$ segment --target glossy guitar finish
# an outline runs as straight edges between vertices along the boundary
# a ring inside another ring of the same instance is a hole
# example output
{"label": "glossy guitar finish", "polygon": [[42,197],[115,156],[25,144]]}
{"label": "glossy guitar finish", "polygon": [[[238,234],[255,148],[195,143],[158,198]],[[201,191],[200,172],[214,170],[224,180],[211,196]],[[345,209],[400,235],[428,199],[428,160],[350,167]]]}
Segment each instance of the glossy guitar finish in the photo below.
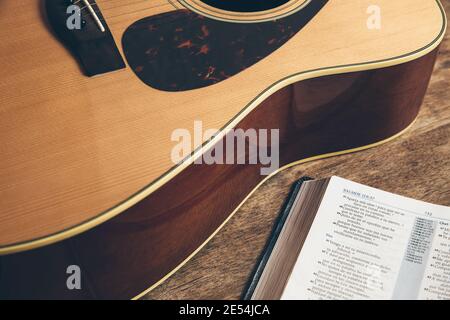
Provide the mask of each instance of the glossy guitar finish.
{"label": "glossy guitar finish", "polygon": [[[298,34],[266,58],[221,82],[199,89],[172,93],[154,89],[141,82],[129,67],[122,71],[91,78],[83,76],[77,63],[49,32],[31,0],[4,1],[0,16],[2,47],[0,65],[5,75],[0,85],[1,179],[0,252],[7,255],[0,257],[0,297],[69,298],[132,298],[156,284],[190,257],[219,229],[252,190],[264,179],[257,165],[194,165],[189,161],[174,167],[170,160],[171,132],[177,128],[192,128],[194,120],[202,120],[206,128],[280,128],[280,165],[286,165],[300,159],[368,146],[390,138],[405,130],[416,117],[429,81],[438,47],[446,27],[442,7],[434,0],[382,1],[382,8],[389,12],[380,31],[370,31],[365,28],[367,1],[331,1]],[[127,28],[140,19],[175,10],[169,5],[145,10],[144,3],[112,7],[109,1],[97,1],[118,44]],[[83,272],[83,291],[69,291],[66,287],[66,267],[73,264],[79,265]],[[2,14],[27,5],[22,22]],[[205,146],[211,147],[225,137],[219,135]],[[13,38],[11,30],[18,30]]]}

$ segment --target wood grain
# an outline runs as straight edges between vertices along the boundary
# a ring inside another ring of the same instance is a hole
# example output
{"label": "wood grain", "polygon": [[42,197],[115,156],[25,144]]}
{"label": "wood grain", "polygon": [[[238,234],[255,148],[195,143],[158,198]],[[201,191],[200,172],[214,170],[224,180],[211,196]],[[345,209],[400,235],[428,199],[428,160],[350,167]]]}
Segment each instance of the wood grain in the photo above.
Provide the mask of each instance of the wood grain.
{"label": "wood grain", "polygon": [[[192,128],[195,120],[202,119],[205,128],[223,128],[228,122],[231,127],[241,119],[233,118],[244,108],[249,111],[275,91],[302,79],[290,77],[295,72],[381,60],[410,53],[427,45],[440,34],[442,27],[442,13],[435,0],[378,0],[379,5],[389,14],[384,15],[382,29],[374,33],[366,28],[368,0],[330,1],[324,10],[295,38],[266,59],[228,80],[204,89],[172,94],[155,90],[144,85],[130,69],[94,78],[83,77],[76,62],[45,26],[39,0],[2,0],[0,4],[0,53],[0,155],[0,249],[31,241],[64,231],[64,237],[52,237],[51,241],[61,240],[99,224],[128,208],[162,185],[163,180],[150,184],[174,166],[170,156],[173,143],[170,138],[174,128]],[[128,26],[140,18],[176,9],[165,0],[151,1],[133,1],[126,4],[122,1],[98,0],[117,43]],[[179,173],[173,170],[164,177],[168,179]],[[86,227],[73,231],[79,224]],[[273,84],[285,77],[285,82]],[[137,192],[147,186],[144,192]],[[16,15],[9,12],[21,12]]]}
{"label": "wood grain", "polygon": [[[448,32],[442,47],[428,93],[418,120],[409,132],[395,141],[383,146],[354,154],[327,159],[297,166],[280,173],[265,184],[250,198],[231,220],[203,250],[163,284],[148,294],[144,299],[236,299],[240,297],[243,288],[261,251],[268,236],[271,226],[292,183],[301,176],[307,175],[319,178],[337,175],[382,189],[422,200],[450,206],[450,90],[450,37]],[[450,1],[444,1],[446,11],[450,14]]]}

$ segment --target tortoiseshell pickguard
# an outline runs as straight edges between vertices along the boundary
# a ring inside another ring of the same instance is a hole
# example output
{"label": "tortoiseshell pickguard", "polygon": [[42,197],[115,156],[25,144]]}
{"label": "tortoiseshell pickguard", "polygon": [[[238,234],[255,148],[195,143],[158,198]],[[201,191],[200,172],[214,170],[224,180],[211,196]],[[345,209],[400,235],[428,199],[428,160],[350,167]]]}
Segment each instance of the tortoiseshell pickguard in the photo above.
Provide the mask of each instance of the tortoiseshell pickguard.
{"label": "tortoiseshell pickguard", "polygon": [[225,22],[208,18],[187,10],[179,10],[150,17],[138,21],[129,27],[124,34],[122,40],[124,52],[129,64],[139,78],[146,84],[156,89],[174,92],[201,88],[215,84],[227,79],[250,67],[266,57],[282,46],[305,26],[320,10],[329,0],[313,0],[308,6],[297,12],[279,20],[257,23],[239,23]]}

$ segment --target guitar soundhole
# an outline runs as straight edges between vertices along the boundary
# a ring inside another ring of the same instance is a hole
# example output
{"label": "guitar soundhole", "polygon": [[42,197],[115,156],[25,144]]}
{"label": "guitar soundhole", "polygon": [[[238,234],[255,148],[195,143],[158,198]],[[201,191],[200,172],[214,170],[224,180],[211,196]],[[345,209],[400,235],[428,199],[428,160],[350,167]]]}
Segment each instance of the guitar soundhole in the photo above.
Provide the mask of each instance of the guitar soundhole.
{"label": "guitar soundhole", "polygon": [[235,12],[257,12],[269,10],[274,9],[283,5],[289,2],[291,0],[202,0],[200,1],[212,7],[223,10]]}

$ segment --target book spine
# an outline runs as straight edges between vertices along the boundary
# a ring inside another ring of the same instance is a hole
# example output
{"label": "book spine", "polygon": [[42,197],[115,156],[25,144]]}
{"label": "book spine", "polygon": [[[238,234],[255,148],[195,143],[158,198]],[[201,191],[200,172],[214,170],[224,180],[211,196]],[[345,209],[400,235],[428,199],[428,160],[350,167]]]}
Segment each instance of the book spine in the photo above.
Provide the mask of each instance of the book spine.
{"label": "book spine", "polygon": [[255,268],[252,273],[251,277],[246,286],[241,297],[242,300],[251,300],[251,299],[266,265],[269,259],[273,249],[275,245],[287,219],[289,215],[296,198],[304,181],[314,180],[309,177],[302,177],[293,185],[279,215],[274,223],[273,229],[263,250],[259,258]]}

